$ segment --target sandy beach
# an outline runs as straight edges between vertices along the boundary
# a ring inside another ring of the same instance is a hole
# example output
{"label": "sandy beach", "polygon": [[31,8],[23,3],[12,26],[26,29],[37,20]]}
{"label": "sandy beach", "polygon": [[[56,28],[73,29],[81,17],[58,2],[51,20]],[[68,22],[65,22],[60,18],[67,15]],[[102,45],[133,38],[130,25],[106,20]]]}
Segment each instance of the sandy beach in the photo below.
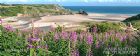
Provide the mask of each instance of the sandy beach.
{"label": "sandy beach", "polygon": [[[50,16],[46,16],[40,17],[41,19],[34,22],[34,27],[45,28],[49,28],[50,26],[53,27],[57,27],[58,25],[63,26],[67,27],[66,28],[78,27],[82,26],[78,23],[82,22],[95,21],[99,22],[104,21],[119,22],[126,19],[127,18],[132,16],[125,14],[105,14],[93,13],[89,13],[89,15],[87,16],[78,14],[70,15],[62,15]],[[32,27],[31,25],[32,24],[27,22],[29,22],[27,19],[26,21],[22,20],[16,19],[17,21],[11,23],[5,22],[2,24],[7,24],[7,23],[13,26],[14,26],[14,28],[28,29]],[[6,19],[3,20],[6,21]],[[27,23],[29,24],[27,24],[25,23]]]}

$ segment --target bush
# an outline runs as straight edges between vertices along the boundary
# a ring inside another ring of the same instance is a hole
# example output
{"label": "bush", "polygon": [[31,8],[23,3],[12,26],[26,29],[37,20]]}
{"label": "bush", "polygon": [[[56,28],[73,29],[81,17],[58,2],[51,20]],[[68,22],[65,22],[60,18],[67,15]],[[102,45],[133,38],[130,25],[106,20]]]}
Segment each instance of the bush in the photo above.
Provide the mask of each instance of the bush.
{"label": "bush", "polygon": [[140,29],[140,20],[136,20],[138,21],[131,21],[131,25],[132,24],[134,28],[139,29]]}
{"label": "bush", "polygon": [[[4,28],[0,26],[0,29],[3,29],[0,32],[0,56],[35,56],[80,56],[106,56],[110,55],[119,56],[130,56],[134,55],[132,53],[128,54],[115,54],[110,50],[109,54],[107,53],[102,53],[105,51],[109,51],[104,49],[107,48],[115,48],[119,47],[122,48],[129,47],[127,48],[135,47],[133,48],[138,47],[140,46],[139,41],[140,40],[136,41],[132,38],[134,37],[128,37],[128,33],[122,32],[116,32],[114,31],[101,33],[97,33],[93,34],[89,32],[83,32],[77,31],[79,32],[71,31],[67,32],[62,29],[60,32],[60,30],[56,31],[45,32],[45,33],[41,31],[35,30],[32,32],[28,32],[28,30],[25,34],[25,32],[12,30],[12,31],[7,30]],[[110,27],[105,25],[109,23],[103,22],[105,23],[101,23],[99,27],[105,27],[104,29],[108,28],[106,27]],[[134,52],[135,56],[139,56],[140,53],[138,52],[136,55]],[[135,48],[138,49],[139,52],[139,48]],[[103,29],[102,28],[98,28],[101,29]],[[58,28],[59,29],[62,27]],[[113,23],[112,25],[114,25]],[[126,49],[125,51],[127,51]]]}
{"label": "bush", "polygon": [[120,23],[107,22],[102,22],[100,23],[96,23],[88,25],[89,26],[89,30],[94,30],[91,28],[97,27],[97,32],[106,32],[112,30],[119,31],[123,30],[120,28],[125,26],[126,25],[120,22]]}
{"label": "bush", "polygon": [[125,24],[126,22],[126,24],[131,22],[134,28],[139,29],[140,29],[140,14],[138,14],[138,15],[130,17],[123,21]]}
{"label": "bush", "polygon": [[140,20],[140,14],[138,14],[138,15],[130,17],[123,21],[124,22],[128,22]]}
{"label": "bush", "polygon": [[[46,12],[48,14],[52,14],[52,13],[56,15],[56,14],[60,15],[61,14],[66,14],[64,13],[69,14],[72,12],[67,10],[68,9],[62,9],[64,8],[58,5],[52,5],[54,4],[46,5],[38,5],[40,4],[36,5],[20,5],[16,4],[18,5],[8,6],[10,5],[5,6],[1,6],[0,9],[0,16],[15,16],[19,13],[25,14],[29,14],[29,15],[34,17],[37,16],[35,17],[46,15]],[[56,8],[60,9],[58,10],[60,11],[56,11]]]}
{"label": "bush", "polygon": [[27,46],[27,42],[26,44],[25,39],[27,38],[19,36],[15,33],[17,32],[9,32],[6,30],[4,30],[4,28],[0,26],[0,29],[3,29],[1,30],[0,31],[0,56],[20,56],[21,55],[26,56],[28,53]]}

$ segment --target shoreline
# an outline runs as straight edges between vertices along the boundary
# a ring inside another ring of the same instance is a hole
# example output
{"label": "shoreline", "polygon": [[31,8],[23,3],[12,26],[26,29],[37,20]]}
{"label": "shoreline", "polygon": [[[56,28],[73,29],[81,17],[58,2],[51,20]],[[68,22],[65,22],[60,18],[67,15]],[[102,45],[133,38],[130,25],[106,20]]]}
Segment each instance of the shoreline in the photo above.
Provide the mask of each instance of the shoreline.
{"label": "shoreline", "polygon": [[125,13],[127,14],[117,13],[103,13],[91,12],[86,12],[89,14],[100,14],[111,15],[122,15],[133,16],[138,14],[129,14]]}
{"label": "shoreline", "polygon": [[[114,14],[116,15],[112,14],[108,14],[94,13],[89,13],[89,15],[87,16],[78,14],[70,15],[58,15],[52,16],[54,15],[50,16],[46,16],[40,17],[41,19],[34,22],[34,26],[37,27],[42,28],[46,30],[46,29],[50,29],[47,27],[53,26],[51,27],[56,27],[58,25],[62,26],[66,26],[68,28],[75,27],[79,28],[77,27],[84,26],[79,24],[79,23],[84,22],[91,22],[91,21],[95,22],[93,21],[98,22],[106,21],[115,22],[121,22],[121,21],[126,19],[127,18],[132,16],[124,15],[120,14],[122,15],[116,14],[118,15]],[[7,23],[9,24],[14,26],[15,28],[28,29],[32,28],[31,27],[31,23],[28,22],[30,21],[26,21],[26,23],[30,23],[26,25],[23,24],[25,23],[20,23],[23,21],[24,22],[22,19],[17,19],[18,21],[17,22],[9,23],[8,22],[4,24],[8,24]],[[16,26],[13,25],[18,25]]]}

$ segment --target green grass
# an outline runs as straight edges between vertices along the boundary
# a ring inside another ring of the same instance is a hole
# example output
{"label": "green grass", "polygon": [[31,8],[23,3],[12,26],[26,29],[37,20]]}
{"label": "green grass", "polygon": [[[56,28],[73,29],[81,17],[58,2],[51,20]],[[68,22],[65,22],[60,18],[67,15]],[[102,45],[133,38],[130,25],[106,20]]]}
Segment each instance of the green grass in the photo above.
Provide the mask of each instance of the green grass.
{"label": "green grass", "polygon": [[92,28],[96,26],[98,30],[98,32],[106,32],[112,30],[118,31],[122,31],[122,28],[120,27],[126,27],[126,25],[122,22],[110,22],[104,21],[106,22],[82,22],[82,24],[90,28]]}
{"label": "green grass", "polygon": [[[66,13],[66,14],[70,14],[72,12],[68,10],[63,8],[64,7],[62,7],[58,5],[51,4],[45,5],[37,4],[33,4],[35,5],[11,5],[13,6],[7,5],[5,6],[1,5],[0,10],[0,16],[15,16],[19,13],[24,14],[28,14],[32,16],[37,16],[41,14],[47,14],[45,13],[49,14],[53,14],[58,15]],[[57,9],[60,11],[55,10]]]}
{"label": "green grass", "polygon": [[140,29],[140,14],[138,14],[138,15],[130,17],[123,21],[123,22],[127,24],[127,23],[131,22],[134,28],[139,29]]}

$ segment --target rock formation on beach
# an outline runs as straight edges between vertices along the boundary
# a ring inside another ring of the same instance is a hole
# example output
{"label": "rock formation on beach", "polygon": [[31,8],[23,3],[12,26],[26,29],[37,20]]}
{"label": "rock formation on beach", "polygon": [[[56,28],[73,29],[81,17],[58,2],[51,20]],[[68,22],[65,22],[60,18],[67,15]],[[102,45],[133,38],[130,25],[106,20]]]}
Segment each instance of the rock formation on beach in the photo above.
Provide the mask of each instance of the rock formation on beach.
{"label": "rock formation on beach", "polygon": [[89,14],[85,11],[83,10],[82,10],[81,10],[76,14],[87,15]]}

